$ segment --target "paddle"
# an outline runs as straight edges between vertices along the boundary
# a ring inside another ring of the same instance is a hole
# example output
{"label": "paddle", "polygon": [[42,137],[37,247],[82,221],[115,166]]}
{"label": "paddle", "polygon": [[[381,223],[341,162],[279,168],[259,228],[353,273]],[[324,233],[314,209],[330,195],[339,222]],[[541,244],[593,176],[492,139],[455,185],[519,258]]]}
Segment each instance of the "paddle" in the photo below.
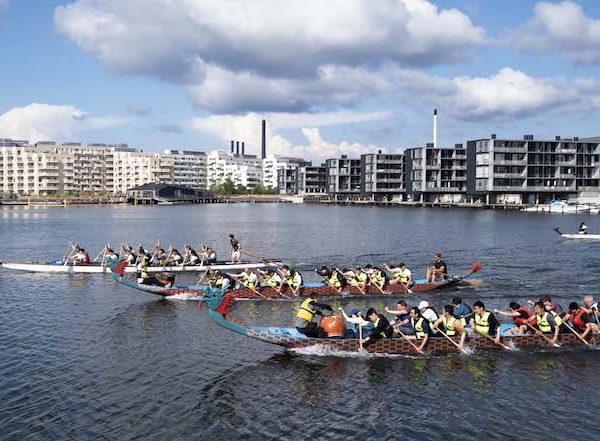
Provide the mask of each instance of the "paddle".
{"label": "paddle", "polygon": [[[350,285],[356,287],[364,296],[365,292],[360,286],[359,282],[358,281],[356,285]],[[345,276],[346,276],[343,272],[336,267],[336,271]]]}
{"label": "paddle", "polygon": [[585,345],[590,346],[590,343],[585,340],[581,335],[566,322],[566,320],[561,323],[563,324],[581,340]]}
{"label": "paddle", "polygon": [[75,246],[71,245],[72,247],[72,249],[64,263],[63,266],[67,266],[72,256],[74,251],[75,251]]}
{"label": "paddle", "polygon": [[496,342],[495,338],[487,334],[482,333],[474,329],[476,333],[483,336],[488,339],[492,341],[496,344],[502,347],[507,350],[512,350],[513,349],[506,345],[501,342]]}
{"label": "paddle", "polygon": [[67,257],[69,254],[69,250],[72,250],[74,248],[71,241],[70,243],[69,241],[69,245],[67,249],[64,254],[63,259],[63,263],[67,258]]}
{"label": "paddle", "polygon": [[106,249],[106,245],[94,259],[93,262],[96,262],[99,257],[104,253],[105,253]]}
{"label": "paddle", "polygon": [[173,244],[170,244],[169,249],[169,253],[168,251],[167,257],[163,266],[162,270],[164,271],[169,261],[169,259],[172,253],[173,249]]}
{"label": "paddle", "polygon": [[364,350],[363,340],[362,339],[363,335],[362,331],[362,327],[359,322],[358,329],[359,327],[359,352],[363,352]]}
{"label": "paddle", "polygon": [[[399,285],[400,283],[405,289],[407,293],[413,293],[413,292],[409,287],[409,282],[405,283],[401,281],[399,281]],[[394,274],[392,270],[387,263],[384,263],[384,268],[392,274],[392,278],[394,277],[393,274]]]}
{"label": "paddle", "polygon": [[405,340],[409,342],[412,347],[414,348],[417,353],[422,353],[423,351],[413,343],[409,337],[404,334],[400,329],[397,329],[397,331]]}
{"label": "paddle", "polygon": [[376,286],[376,287],[381,293],[381,294],[385,295],[385,293],[381,287],[375,282],[373,280],[371,276],[371,275],[367,274],[369,275],[367,275],[372,284]]}
{"label": "paddle", "polygon": [[461,346],[461,345],[457,343],[449,336],[438,327],[432,327],[439,332],[446,338],[462,352],[465,354],[467,354],[468,353],[466,349]]}
{"label": "paddle", "polygon": [[542,333],[538,333],[538,330],[529,323],[526,323],[526,325],[534,331],[535,331],[535,334],[540,336],[546,340],[549,343],[555,347],[559,348],[561,344],[555,343],[552,340]]}

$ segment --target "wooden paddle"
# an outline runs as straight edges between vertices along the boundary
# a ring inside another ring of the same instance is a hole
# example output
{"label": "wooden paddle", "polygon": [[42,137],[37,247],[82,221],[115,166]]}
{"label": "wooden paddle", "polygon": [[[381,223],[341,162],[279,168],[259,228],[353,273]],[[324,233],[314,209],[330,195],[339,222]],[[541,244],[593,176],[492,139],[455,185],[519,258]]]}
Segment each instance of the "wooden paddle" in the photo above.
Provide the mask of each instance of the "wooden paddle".
{"label": "wooden paddle", "polygon": [[73,250],[74,246],[73,248],[72,242],[69,242],[69,245],[67,249],[64,254],[63,259],[63,263],[67,258],[67,257],[70,253],[69,254],[69,250]]}
{"label": "wooden paddle", "polygon": [[581,335],[566,322],[566,320],[563,320],[562,324],[563,324],[581,340],[585,345],[590,346],[590,343],[585,340]]}
{"label": "wooden paddle", "polygon": [[381,293],[381,294],[385,295],[385,293],[381,287],[376,283],[375,283],[369,274],[368,273],[368,278],[371,282],[372,284],[376,286],[376,287]]}
{"label": "wooden paddle", "polygon": [[511,350],[513,349],[506,345],[501,342],[496,342],[495,338],[487,334],[482,333],[474,329],[476,333],[483,336],[488,339],[492,341],[496,344],[502,347],[507,350]]}
{"label": "wooden paddle", "polygon": [[94,259],[93,262],[96,262],[99,257],[105,253],[106,249],[106,244],[105,246],[100,252]]}
{"label": "wooden paddle", "polygon": [[362,331],[362,327],[359,322],[358,326],[359,330],[359,352],[363,352],[364,350],[363,340],[362,339],[363,335]]}
{"label": "wooden paddle", "polygon": [[173,249],[173,245],[172,243],[169,247],[169,251],[167,255],[167,257],[163,266],[162,270],[164,271],[166,267],[169,262],[169,259],[172,253]]}
{"label": "wooden paddle", "polygon": [[75,246],[72,246],[72,249],[64,263],[63,266],[67,266],[72,256],[74,251],[75,251]]}
{"label": "wooden paddle", "polygon": [[401,330],[397,329],[397,332],[405,339],[406,339],[415,350],[418,353],[422,353],[423,351],[413,343],[409,337],[404,334]]}
{"label": "wooden paddle", "polygon": [[553,339],[551,339],[542,333],[540,334],[538,334],[538,329],[537,329],[529,323],[526,323],[526,325],[534,331],[535,331],[535,334],[540,336],[542,337],[549,343],[555,347],[559,348],[561,344],[555,343],[551,340]]}
{"label": "wooden paddle", "polygon": [[467,353],[466,349],[461,346],[461,345],[457,343],[449,336],[438,327],[432,327],[439,332],[446,338],[462,352],[465,354],[467,354]]}

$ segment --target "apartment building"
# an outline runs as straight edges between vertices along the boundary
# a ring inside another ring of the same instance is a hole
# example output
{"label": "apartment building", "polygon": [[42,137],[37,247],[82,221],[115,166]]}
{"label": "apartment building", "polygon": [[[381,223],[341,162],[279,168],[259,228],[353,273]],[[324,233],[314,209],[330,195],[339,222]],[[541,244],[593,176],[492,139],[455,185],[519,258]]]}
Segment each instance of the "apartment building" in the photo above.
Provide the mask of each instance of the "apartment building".
{"label": "apartment building", "polygon": [[297,194],[302,196],[309,195],[327,195],[327,168],[324,164],[320,166],[305,166],[297,168]]}
{"label": "apartment building", "polygon": [[344,154],[339,158],[326,159],[327,192],[332,195],[337,199],[360,194],[361,190],[361,159],[350,159]]}
{"label": "apartment building", "polygon": [[521,139],[498,139],[493,133],[489,138],[467,141],[469,177],[468,193],[475,199],[490,203],[544,203],[554,199],[574,199],[590,192],[596,199],[600,188],[600,138],[563,138],[556,136],[554,140],[535,140],[533,135],[526,135]]}
{"label": "apartment building", "polygon": [[406,163],[405,172],[406,193],[409,200],[421,202],[444,203],[451,203],[464,202],[466,198],[467,182],[467,152],[462,144],[456,144],[454,148],[436,148],[433,143],[429,143],[424,147],[410,148],[405,150],[405,159]]}
{"label": "apartment building", "polygon": [[405,179],[404,170],[404,154],[385,154],[380,150],[376,153],[361,155],[361,193],[366,196],[371,196],[375,199],[390,198],[394,196],[401,197],[405,192],[404,183]]}
{"label": "apartment building", "polygon": [[285,157],[278,155],[271,154],[262,160],[261,166],[262,168],[262,183],[263,187],[278,188],[278,172],[281,170],[292,170],[304,166],[310,166],[312,162],[299,158]]}
{"label": "apartment building", "polygon": [[262,183],[262,177],[261,160],[254,155],[231,153],[221,150],[211,152],[207,156],[207,184],[209,189],[213,188],[223,183],[229,178],[237,185],[242,185],[251,191]]}
{"label": "apartment building", "polygon": [[173,158],[173,184],[188,187],[195,189],[208,189],[207,174],[207,157],[206,153],[199,151],[176,149],[166,149],[163,156]]}
{"label": "apartment building", "polygon": [[173,178],[174,158],[156,153],[152,153],[125,151],[116,151],[114,154],[114,183],[112,191],[114,194],[125,195],[128,189],[143,185],[147,183],[156,182],[172,184]]}

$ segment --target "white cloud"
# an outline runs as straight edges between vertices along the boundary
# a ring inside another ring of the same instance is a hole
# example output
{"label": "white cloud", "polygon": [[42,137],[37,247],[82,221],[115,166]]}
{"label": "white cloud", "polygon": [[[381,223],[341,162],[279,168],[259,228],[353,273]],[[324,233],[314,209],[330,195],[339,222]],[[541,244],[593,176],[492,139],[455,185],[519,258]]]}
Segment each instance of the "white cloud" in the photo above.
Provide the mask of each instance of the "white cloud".
{"label": "white cloud", "polygon": [[375,92],[381,93],[386,81],[375,75],[387,63],[424,66],[461,62],[470,59],[470,49],[485,42],[485,30],[474,25],[466,14],[454,9],[441,9],[426,0],[380,0],[375,8],[371,0],[287,0],[257,0],[250,2],[227,0],[161,0],[146,2],[141,9],[138,0],[77,0],[55,10],[55,21],[59,29],[85,50],[93,54],[111,69],[128,74],[142,74],[185,84],[196,104],[215,112],[255,110],[296,111],[346,104]]}
{"label": "white cloud", "polygon": [[0,136],[11,138],[28,140],[34,142],[45,140],[65,140],[72,139],[80,131],[99,129],[116,126],[124,122],[122,118],[109,116],[105,117],[93,117],[74,106],[68,105],[56,105],[33,103],[23,107],[16,107],[0,115]]}
{"label": "white cloud", "polygon": [[531,20],[510,32],[505,39],[507,43],[513,45],[522,50],[533,52],[540,52],[546,50],[557,50],[567,55],[577,63],[590,64],[596,64],[600,62],[600,20],[588,17],[580,5],[570,1],[564,1],[558,4],[543,2],[536,4],[534,8],[534,14]]}
{"label": "white cloud", "polygon": [[[310,127],[314,125],[322,126],[388,119],[391,115],[385,112],[371,113],[332,112],[323,114],[305,114],[274,113],[263,116],[255,113],[249,113],[243,116],[231,115],[216,115],[200,118],[195,118],[192,122],[192,127],[202,132],[211,134],[221,138],[226,146],[231,139],[245,141],[247,146],[246,152],[260,152],[261,138],[261,119],[266,118],[268,122],[266,133],[267,149],[269,153],[320,160],[345,154],[352,157],[356,157],[363,153],[372,152],[378,147],[371,145],[364,145],[359,143],[343,142],[337,144],[326,141],[322,138],[319,128]],[[306,144],[295,144],[278,133],[278,129],[288,129],[291,128],[301,128],[301,132],[306,139]]]}
{"label": "white cloud", "polygon": [[473,77],[461,76],[451,79],[441,78],[410,70],[401,70],[397,72],[398,80],[409,94],[420,94],[427,97],[457,119],[474,120],[493,119],[526,115],[553,110],[576,103],[580,103],[580,110],[594,106],[593,99],[599,95],[600,88],[595,80],[580,79],[569,83],[563,78],[538,78],[530,76],[520,71],[505,67],[495,74],[488,77]]}

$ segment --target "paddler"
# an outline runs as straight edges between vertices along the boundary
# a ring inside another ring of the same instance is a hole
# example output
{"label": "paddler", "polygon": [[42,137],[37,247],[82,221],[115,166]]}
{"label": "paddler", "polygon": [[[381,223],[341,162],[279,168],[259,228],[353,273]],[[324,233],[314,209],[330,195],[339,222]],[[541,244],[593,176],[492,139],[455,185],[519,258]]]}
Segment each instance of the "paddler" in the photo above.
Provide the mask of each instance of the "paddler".
{"label": "paddler", "polygon": [[398,300],[395,311],[385,307],[385,313],[396,315],[395,319],[391,320],[390,323],[393,327],[395,332],[400,331],[405,334],[413,334],[414,332],[411,323],[409,309],[407,302],[403,300]]}
{"label": "paddler", "polygon": [[587,226],[584,222],[580,222],[582,223],[580,224],[578,234],[585,235],[583,234],[587,234],[588,227]]}
{"label": "paddler", "polygon": [[224,294],[229,288],[234,286],[234,282],[232,278],[226,273],[220,271],[214,270],[210,270],[208,279],[209,281],[209,285],[216,288],[220,289]]}
{"label": "paddler", "polygon": [[371,330],[363,341],[363,343],[365,346],[369,345],[373,343],[377,340],[381,338],[391,338],[393,335],[393,329],[386,317],[382,314],[378,314],[374,308],[369,308],[367,312],[367,317],[373,325],[373,329]]}
{"label": "paddler", "polygon": [[473,305],[474,314],[470,321],[471,329],[478,333],[492,337],[497,345],[500,343],[501,327],[498,321],[492,312],[486,310],[483,301],[476,301]]}
{"label": "paddler", "polygon": [[243,272],[232,276],[238,280],[241,285],[252,290],[256,289],[258,285],[258,278],[256,274],[249,269],[251,268],[245,268]]}
{"label": "paddler", "polygon": [[354,271],[348,271],[342,274],[346,277],[349,285],[357,287],[360,291],[364,293],[366,289],[368,278],[366,273],[361,270],[363,269],[359,266],[357,266]]}
{"label": "paddler", "polygon": [[361,313],[358,308],[351,309],[348,315],[344,312],[343,308],[339,307],[339,310],[343,317],[345,321],[353,325],[354,329],[353,329],[356,336],[360,336],[361,335],[365,336],[369,334],[374,328],[373,324],[369,321],[364,319]]}
{"label": "paddler", "polygon": [[413,283],[413,278],[411,270],[406,267],[405,263],[401,262],[398,266],[390,266],[386,263],[384,263],[384,268],[392,274],[392,279],[389,284],[393,285],[401,284],[409,288]]}
{"label": "paddler", "polygon": [[217,259],[217,255],[211,247],[204,245],[202,247],[202,260],[207,264],[212,264],[216,263]]}
{"label": "paddler", "polygon": [[184,260],[185,264],[193,266],[199,264],[200,258],[195,250],[188,245],[187,246],[186,254]]}
{"label": "paddler", "polygon": [[124,260],[127,261],[127,265],[131,266],[135,265],[137,260],[135,255],[130,247],[126,246],[124,248],[125,251]]}
{"label": "paddler", "polygon": [[433,283],[440,280],[446,279],[448,274],[448,269],[446,263],[442,259],[441,253],[434,253],[434,261],[433,265],[427,268],[426,277],[426,281],[429,283]]}
{"label": "paddler", "polygon": [[170,254],[170,261],[167,263],[173,266],[178,266],[182,263],[183,259],[181,255],[177,249],[173,249]]}
{"label": "paddler", "polygon": [[526,320],[527,323],[532,323],[535,319],[537,329],[536,334],[542,335],[543,334],[553,334],[551,341],[552,344],[556,344],[558,337],[560,326],[562,323],[562,319],[553,311],[547,311],[545,305],[540,301],[534,303],[534,309],[535,315]]}
{"label": "paddler", "polygon": [[241,261],[241,249],[242,251],[241,245],[239,242],[235,237],[233,233],[232,232],[229,236],[231,249],[231,263],[240,263]]}
{"label": "paddler", "polygon": [[418,308],[422,316],[430,322],[433,323],[437,321],[438,320],[438,316],[436,312],[432,309],[427,301],[421,301],[418,306]]}
{"label": "paddler", "polygon": [[372,267],[368,273],[368,278],[372,284],[376,286],[380,292],[383,291],[384,286],[386,285],[388,281],[387,274],[378,267]]}
{"label": "paddler", "polygon": [[454,308],[452,305],[444,305],[444,311],[442,316],[438,320],[434,322],[433,327],[435,329],[439,327],[441,323],[444,328],[444,332],[447,336],[452,338],[460,335],[459,345],[463,347],[467,336],[467,332],[463,325],[462,326],[461,320],[456,318]]}
{"label": "paddler", "polygon": [[420,311],[418,307],[414,307],[410,309],[411,324],[414,330],[415,338],[417,339],[421,339],[421,343],[418,349],[419,353],[423,351],[427,345],[432,332],[429,320],[422,316]]}
{"label": "paddler", "polygon": [[302,277],[300,273],[294,270],[290,269],[288,265],[283,265],[280,271],[283,278],[282,289],[286,285],[290,287],[293,293],[297,294],[298,291],[302,285],[303,281]]}
{"label": "paddler", "polygon": [[583,299],[583,304],[582,308],[586,309],[586,311],[589,315],[590,317],[590,321],[597,324],[598,306],[597,302],[594,302],[594,298],[590,295],[586,295]]}
{"label": "paddler", "polygon": [[451,303],[454,308],[454,313],[456,318],[460,319],[463,326],[467,326],[469,320],[473,313],[471,308],[467,304],[463,303],[462,299],[458,296],[454,296]]}
{"label": "paddler", "polygon": [[167,255],[164,249],[160,247],[156,250],[156,252],[152,257],[150,261],[150,265],[153,266],[164,266],[166,265]]}
{"label": "paddler", "polygon": [[571,320],[574,329],[584,338],[590,333],[594,334],[598,334],[599,330],[597,325],[591,322],[589,315],[584,308],[581,308],[577,302],[573,302],[569,304],[569,313],[565,315],[564,320]]}
{"label": "paddler", "polygon": [[105,258],[107,265],[115,264],[119,262],[119,255],[115,253],[113,249],[111,248],[107,248],[106,251]]}
{"label": "paddler", "polygon": [[276,272],[269,268],[265,271],[258,269],[257,270],[261,275],[265,286],[278,290],[280,290],[282,286],[282,279],[280,275]]}
{"label": "paddler", "polygon": [[510,329],[510,334],[525,334],[532,331],[528,324],[534,327],[537,324],[535,318],[530,322],[528,321],[534,314],[527,308],[515,302],[511,302],[509,305],[510,311],[503,311],[494,309],[494,313],[496,313],[506,317],[511,317],[516,326]]}
{"label": "paddler", "polygon": [[[553,311],[556,315],[560,316],[564,315],[562,307],[557,303],[552,301],[551,297],[549,295],[545,294],[540,297],[539,303],[540,302],[543,304],[546,311]],[[528,300],[528,304],[533,305],[534,305],[534,301]]]}
{"label": "paddler", "polygon": [[323,277],[325,283],[335,288],[339,292],[344,287],[345,279],[341,273],[337,269],[333,268],[329,269],[327,266],[323,265],[320,269],[315,269],[315,271],[319,276]]}
{"label": "paddler", "polygon": [[73,264],[78,265],[90,265],[90,259],[89,255],[86,250],[77,246],[78,249],[76,254],[72,257],[73,263]]}
{"label": "paddler", "polygon": [[303,301],[296,315],[295,324],[296,329],[301,333],[309,337],[323,338],[327,337],[326,332],[315,321],[316,315],[323,315],[322,310],[332,311],[332,307],[330,305],[322,303],[318,303],[318,297],[315,292],[311,292],[308,297],[308,298]]}

